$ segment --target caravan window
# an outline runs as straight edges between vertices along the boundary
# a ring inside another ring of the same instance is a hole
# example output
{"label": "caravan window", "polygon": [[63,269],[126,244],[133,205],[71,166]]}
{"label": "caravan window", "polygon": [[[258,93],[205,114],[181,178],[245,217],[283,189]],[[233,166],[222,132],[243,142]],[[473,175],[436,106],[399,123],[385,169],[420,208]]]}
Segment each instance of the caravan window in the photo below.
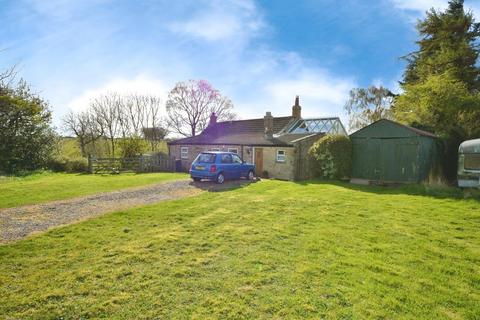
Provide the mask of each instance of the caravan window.
{"label": "caravan window", "polygon": [[465,154],[464,159],[464,169],[467,170],[480,170],[480,154],[470,153],[472,154]]}

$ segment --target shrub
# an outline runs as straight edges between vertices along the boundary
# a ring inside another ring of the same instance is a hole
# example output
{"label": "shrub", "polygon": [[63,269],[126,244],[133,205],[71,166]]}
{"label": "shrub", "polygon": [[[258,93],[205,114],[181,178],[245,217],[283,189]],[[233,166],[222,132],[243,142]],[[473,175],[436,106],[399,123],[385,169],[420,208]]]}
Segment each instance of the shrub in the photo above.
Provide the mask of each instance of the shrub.
{"label": "shrub", "polygon": [[121,156],[123,158],[129,158],[134,157],[146,152],[147,151],[149,146],[147,142],[143,139],[139,137],[130,137],[132,138],[128,138],[122,139],[120,142]]}
{"label": "shrub", "polygon": [[15,88],[10,88],[6,87],[0,83],[0,171],[8,173],[14,173],[27,170],[35,170],[43,168],[51,158],[56,148],[57,136],[51,126],[51,113],[48,103],[40,97],[33,93],[25,82],[21,81]]}
{"label": "shrub", "polygon": [[316,161],[316,176],[325,179],[340,179],[349,178],[351,173],[352,159],[352,147],[351,142],[348,136],[338,135],[326,135],[313,144],[309,151],[309,155],[313,157]]}
{"label": "shrub", "polygon": [[56,158],[50,161],[48,165],[49,169],[56,172],[78,173],[87,172],[88,170],[88,163],[87,159],[83,158],[73,158],[59,157],[61,158]]}

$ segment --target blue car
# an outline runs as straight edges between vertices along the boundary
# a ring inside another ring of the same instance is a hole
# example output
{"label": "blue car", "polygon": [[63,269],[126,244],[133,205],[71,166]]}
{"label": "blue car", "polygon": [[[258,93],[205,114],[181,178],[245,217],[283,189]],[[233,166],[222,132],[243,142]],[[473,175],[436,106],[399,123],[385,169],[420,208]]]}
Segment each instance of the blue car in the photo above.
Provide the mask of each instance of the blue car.
{"label": "blue car", "polygon": [[199,154],[192,164],[190,171],[191,178],[195,181],[199,181],[203,179],[213,180],[221,185],[226,179],[239,179],[243,177],[247,178],[249,180],[253,180],[255,175],[255,165],[244,162],[237,154],[230,152],[223,152],[214,151],[210,152],[203,152]]}

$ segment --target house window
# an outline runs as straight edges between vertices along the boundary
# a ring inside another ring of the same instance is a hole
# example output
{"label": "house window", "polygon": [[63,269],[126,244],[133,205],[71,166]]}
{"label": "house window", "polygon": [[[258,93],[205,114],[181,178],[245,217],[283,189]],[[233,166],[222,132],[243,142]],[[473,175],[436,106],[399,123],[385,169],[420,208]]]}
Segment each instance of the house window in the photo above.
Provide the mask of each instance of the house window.
{"label": "house window", "polygon": [[220,148],[211,148],[210,151],[220,151]]}
{"label": "house window", "polygon": [[277,150],[277,154],[276,158],[277,162],[285,162],[286,158],[286,155],[285,150]]}
{"label": "house window", "polygon": [[228,152],[232,152],[233,153],[238,154],[238,148],[228,148]]}
{"label": "house window", "polygon": [[181,159],[188,159],[188,147],[181,147]]}

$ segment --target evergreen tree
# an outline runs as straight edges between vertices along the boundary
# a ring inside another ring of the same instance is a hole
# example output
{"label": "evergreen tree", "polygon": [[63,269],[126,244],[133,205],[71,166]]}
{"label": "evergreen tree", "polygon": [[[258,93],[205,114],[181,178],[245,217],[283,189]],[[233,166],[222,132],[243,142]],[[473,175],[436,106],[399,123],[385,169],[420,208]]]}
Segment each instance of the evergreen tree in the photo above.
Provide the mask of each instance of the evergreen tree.
{"label": "evergreen tree", "polygon": [[480,35],[480,23],[476,23],[472,13],[464,11],[463,0],[451,0],[448,7],[445,12],[439,12],[434,9],[429,10],[425,19],[418,22],[417,27],[420,38],[417,42],[419,50],[410,54],[405,57],[408,63],[404,76],[403,85],[413,84],[425,81],[429,76],[443,74],[447,72],[452,76],[466,84],[468,89],[472,91],[480,89],[480,70],[476,64],[479,54],[478,38]]}
{"label": "evergreen tree", "polygon": [[444,166],[446,177],[453,180],[456,172],[456,161],[458,146],[463,140],[480,137],[480,69],[477,64],[479,53],[480,24],[475,22],[472,12],[464,12],[463,0],[451,0],[447,9],[442,13],[431,8],[424,20],[418,22],[417,27],[420,37],[418,44],[419,50],[406,56],[407,65],[402,84],[403,93],[397,97],[393,110],[396,119],[407,124],[429,130],[444,138],[445,143]]}

